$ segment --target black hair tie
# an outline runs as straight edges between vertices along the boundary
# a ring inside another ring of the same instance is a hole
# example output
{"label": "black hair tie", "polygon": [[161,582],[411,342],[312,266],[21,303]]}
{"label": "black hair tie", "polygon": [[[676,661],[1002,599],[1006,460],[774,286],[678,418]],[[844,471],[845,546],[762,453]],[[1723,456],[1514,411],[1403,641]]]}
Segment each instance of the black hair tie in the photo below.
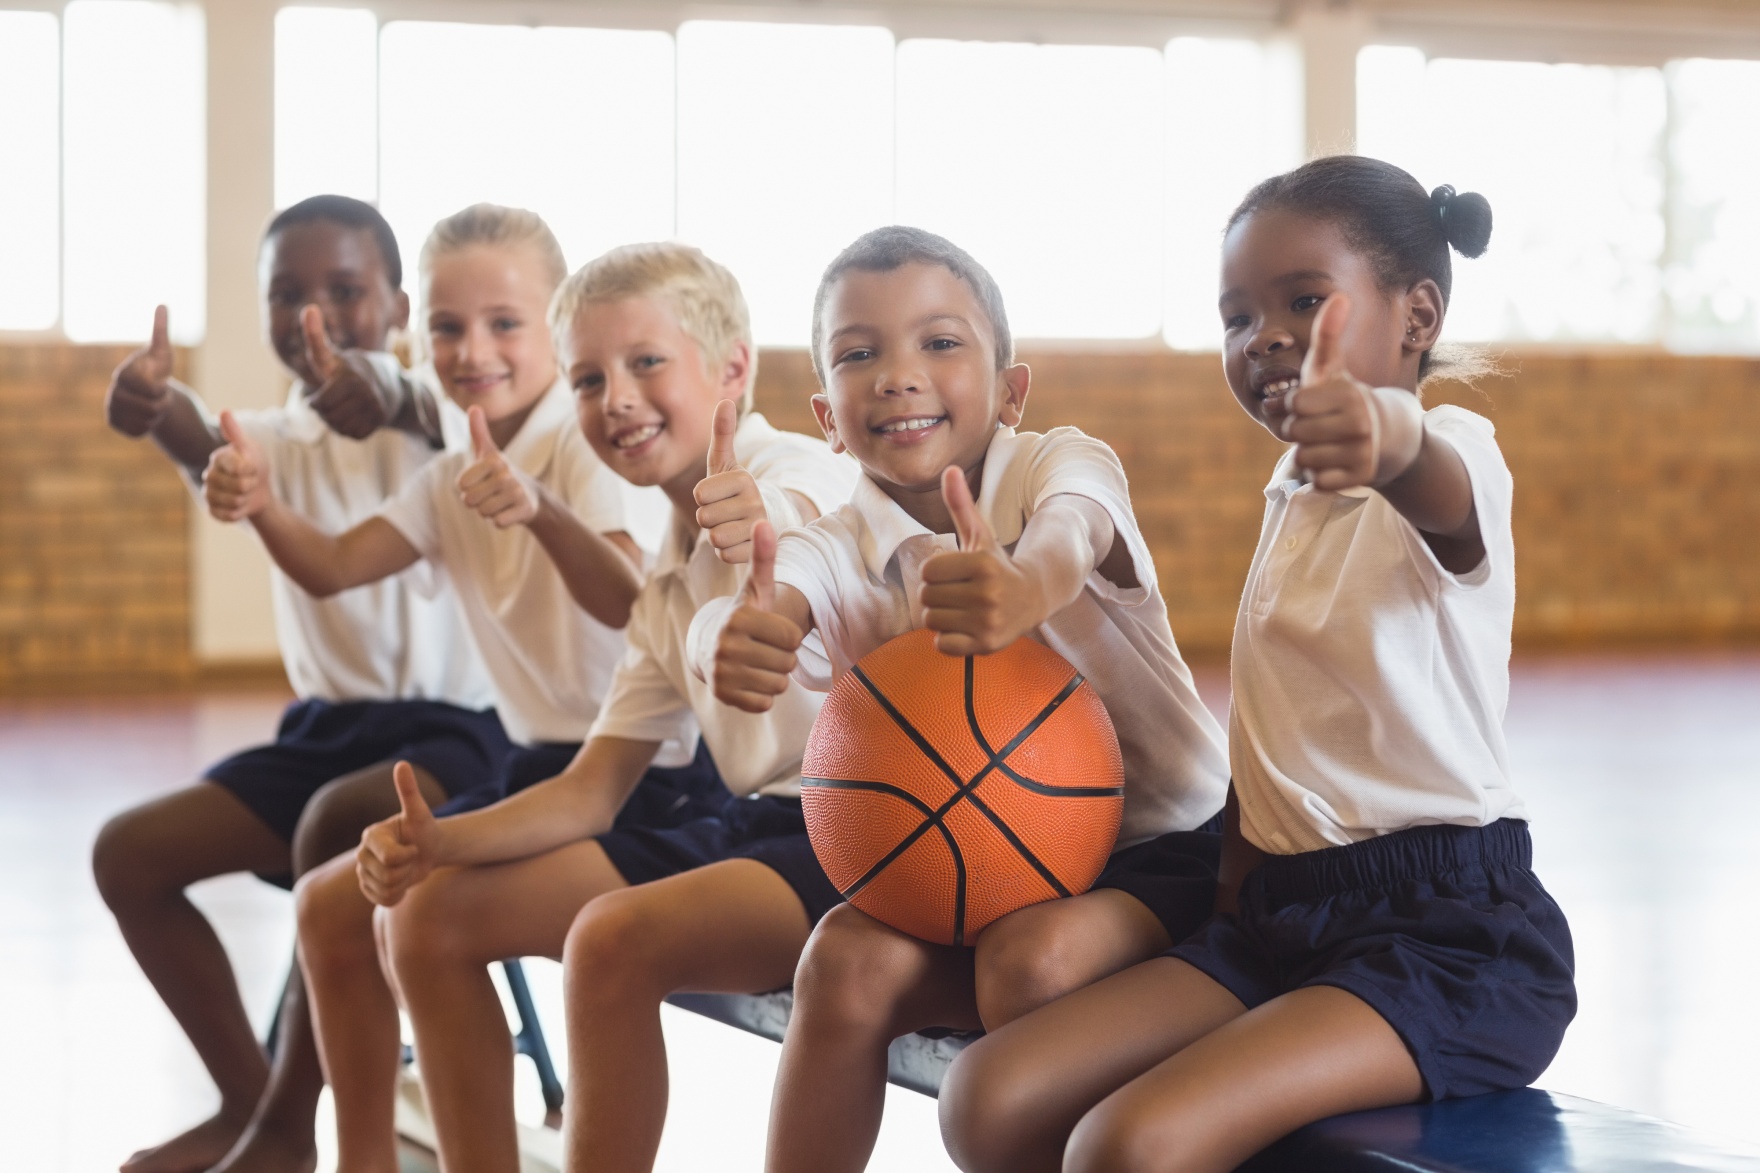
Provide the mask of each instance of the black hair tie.
{"label": "black hair tie", "polygon": [[1432,191],[1431,198],[1436,217],[1446,237],[1448,233],[1448,214],[1457,194],[1455,189],[1451,185],[1443,184]]}

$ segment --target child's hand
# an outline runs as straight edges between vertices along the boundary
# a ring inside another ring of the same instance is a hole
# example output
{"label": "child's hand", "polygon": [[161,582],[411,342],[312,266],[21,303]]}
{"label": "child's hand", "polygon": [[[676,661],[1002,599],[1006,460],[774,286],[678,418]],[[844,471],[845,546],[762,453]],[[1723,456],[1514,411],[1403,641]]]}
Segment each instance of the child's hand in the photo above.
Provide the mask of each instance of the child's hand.
{"label": "child's hand", "polygon": [[933,556],[923,563],[920,601],[925,610],[925,626],[937,633],[936,648],[946,655],[957,656],[984,654],[1003,649],[1047,619],[1045,599],[1037,579],[1025,572],[1002,548],[975,505],[963,473],[952,466],[943,472],[942,490],[960,540],[960,551]]}
{"label": "child's hand", "polygon": [[172,394],[170,383],[173,361],[173,354],[168,335],[168,310],[164,305],[156,307],[151,338],[146,346],[134,352],[114,373],[106,398],[106,416],[111,427],[125,435],[137,438],[149,434],[169,409]]}
{"label": "child's hand", "polygon": [[748,712],[765,712],[771,708],[774,698],[786,690],[796,662],[795,653],[804,638],[801,628],[785,616],[774,613],[776,535],[768,520],[753,525],[751,541],[751,567],[737,609],[730,615],[717,643],[712,682],[716,699]]}
{"label": "child's hand", "polygon": [[393,776],[401,809],[399,814],[371,825],[363,833],[357,853],[357,874],[363,894],[373,903],[387,908],[398,904],[409,890],[426,879],[435,866],[439,833],[438,824],[421,793],[412,768],[406,761],[397,762]]}
{"label": "child's hand", "polygon": [[457,487],[464,505],[502,529],[530,522],[538,513],[538,491],[527,475],[506,460],[490,434],[484,412],[480,406],[472,406],[468,412],[474,461],[458,478]]}
{"label": "child's hand", "polygon": [[353,439],[364,439],[392,421],[400,407],[401,389],[383,387],[376,371],[363,353],[355,350],[336,351],[327,337],[321,312],[316,305],[307,305],[300,316],[305,339],[307,365],[320,384],[307,402],[334,432]]}
{"label": "child's hand", "polygon": [[738,465],[733,443],[738,424],[737,406],[730,400],[721,400],[714,411],[706,477],[695,486],[694,495],[697,504],[696,521],[700,528],[708,532],[709,541],[722,561],[730,565],[751,561],[753,529],[757,522],[766,520],[766,510],[755,479]]}
{"label": "child's hand", "polygon": [[267,507],[271,499],[267,462],[259,445],[248,436],[231,411],[222,411],[220,418],[221,431],[228,443],[212,453],[203,480],[204,496],[213,517],[223,522],[235,522],[253,517]]}
{"label": "child's hand", "polygon": [[1378,391],[1352,376],[1344,365],[1342,340],[1351,312],[1350,299],[1336,292],[1325,300],[1314,320],[1299,387],[1277,401],[1266,401],[1265,417],[1284,438],[1295,443],[1295,461],[1317,488],[1334,491],[1361,486],[1382,486],[1404,472],[1416,458],[1421,431],[1421,407],[1415,395],[1394,389]]}

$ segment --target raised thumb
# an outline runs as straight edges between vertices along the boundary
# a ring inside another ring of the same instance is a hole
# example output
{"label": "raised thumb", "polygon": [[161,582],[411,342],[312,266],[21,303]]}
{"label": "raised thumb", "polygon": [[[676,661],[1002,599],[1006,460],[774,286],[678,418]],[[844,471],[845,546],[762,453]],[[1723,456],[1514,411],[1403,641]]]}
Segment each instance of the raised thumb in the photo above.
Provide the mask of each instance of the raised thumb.
{"label": "raised thumb", "polygon": [[322,313],[316,305],[308,305],[301,311],[301,322],[308,362],[313,371],[321,380],[328,381],[334,373],[339,362],[325,330]]}
{"label": "raised thumb", "polygon": [[1349,297],[1340,291],[1326,297],[1312,323],[1309,343],[1302,367],[1302,385],[1315,385],[1342,373],[1344,369],[1342,340],[1351,315],[1352,307]]}
{"label": "raised thumb", "polygon": [[222,435],[230,445],[241,454],[254,450],[254,445],[248,434],[231,410],[224,410],[220,413],[219,424]]}
{"label": "raised thumb", "polygon": [[957,466],[951,466],[943,473],[942,484],[943,496],[952,518],[962,551],[972,551],[991,548],[996,544],[989,526],[980,513],[972,497],[965,475]]}
{"label": "raised thumb", "polygon": [[406,832],[414,825],[419,825],[433,819],[433,815],[421,792],[413,769],[407,761],[398,761],[394,767],[393,779],[401,810],[403,827]]}
{"label": "raised thumb", "polygon": [[754,523],[751,540],[753,548],[750,568],[745,588],[749,603],[765,611],[773,611],[775,598],[774,572],[777,546],[777,538],[773,526],[766,519]]}
{"label": "raised thumb", "polygon": [[712,430],[707,463],[707,475],[712,476],[737,470],[739,466],[734,449],[734,438],[738,425],[738,409],[732,400],[721,400],[716,404],[712,418]]}
{"label": "raised thumb", "polygon": [[160,305],[155,308],[152,332],[147,352],[157,361],[163,365],[164,370],[168,373],[173,356],[168,331],[168,308],[164,305]]}
{"label": "raised thumb", "polygon": [[481,406],[473,405],[468,410],[468,415],[473,454],[478,461],[500,452],[490,432],[485,412]]}

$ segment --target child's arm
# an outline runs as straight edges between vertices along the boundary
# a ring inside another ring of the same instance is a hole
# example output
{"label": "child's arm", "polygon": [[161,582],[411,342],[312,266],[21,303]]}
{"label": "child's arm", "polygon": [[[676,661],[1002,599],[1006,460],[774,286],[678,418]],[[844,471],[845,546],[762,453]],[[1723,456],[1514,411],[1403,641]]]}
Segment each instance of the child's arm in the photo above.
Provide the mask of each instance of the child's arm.
{"label": "child's arm", "polygon": [[398,573],[418,560],[420,554],[396,528],[381,518],[372,518],[339,535],[327,534],[273,496],[265,455],[229,411],[221,413],[221,430],[228,443],[213,453],[204,480],[204,493],[213,517],[224,522],[250,520],[273,559],[287,575],[310,594],[321,598]]}
{"label": "child's arm", "polygon": [[319,384],[308,403],[333,431],[353,439],[364,439],[387,425],[428,440],[437,449],[442,443],[439,411],[431,392],[408,379],[393,375],[361,350],[336,351],[326,335],[321,312],[316,306],[306,306],[300,318],[305,337],[307,365]]}
{"label": "child's arm", "polygon": [[966,479],[956,467],[943,474],[942,490],[960,538],[961,551],[932,557],[923,564],[921,602],[925,611],[925,626],[938,633],[935,646],[946,655],[961,656],[993,652],[1008,646],[1075,600],[1096,568],[1121,587],[1137,585],[1129,553],[1102,505],[1071,493],[1053,496],[1037,509],[1027,523],[1011,557],[1001,547],[973,501]]}
{"label": "child's arm", "polygon": [[460,475],[457,486],[464,505],[501,529],[524,524],[545,549],[578,605],[596,620],[616,630],[625,626],[640,585],[640,550],[626,533],[601,534],[586,526],[559,497],[507,461],[493,441],[483,410],[474,406],[469,411],[474,463]]}
{"label": "child's arm", "polygon": [[1444,567],[1459,574],[1480,564],[1485,553],[1467,467],[1452,445],[1433,438],[1425,426],[1422,406],[1414,394],[1394,388],[1371,388],[1350,375],[1343,365],[1341,340],[1351,311],[1348,296],[1335,293],[1323,304],[1314,321],[1299,388],[1274,409],[1268,401],[1267,418],[1283,413],[1282,435],[1296,444],[1295,463],[1311,472],[1314,485],[1331,491],[1367,485],[1378,490],[1423,536]]}
{"label": "child's arm", "polygon": [[[813,627],[813,617],[805,596],[794,588],[774,581],[776,534],[769,521],[759,521],[752,528],[752,568],[739,596],[711,601],[703,609],[712,623],[703,640],[712,640],[713,656],[705,674],[718,700],[748,712],[769,711],[775,698],[786,690],[796,663],[796,651]],[[700,634],[693,623],[692,644],[696,644]]]}
{"label": "child's arm", "polygon": [[130,355],[114,372],[106,397],[106,416],[111,428],[134,439],[150,435],[167,456],[198,480],[214,451],[225,442],[202,408],[193,391],[172,378],[173,352],[168,336],[168,311],[164,305],[156,308],[150,343]]}
{"label": "child's arm", "polygon": [[659,749],[660,743],[599,736],[591,739],[562,773],[484,809],[437,821],[422,798],[411,767],[400,761],[394,771],[402,812],[365,829],[357,855],[357,870],[364,893],[376,904],[392,906],[437,867],[485,865],[530,857],[611,829],[614,818]]}

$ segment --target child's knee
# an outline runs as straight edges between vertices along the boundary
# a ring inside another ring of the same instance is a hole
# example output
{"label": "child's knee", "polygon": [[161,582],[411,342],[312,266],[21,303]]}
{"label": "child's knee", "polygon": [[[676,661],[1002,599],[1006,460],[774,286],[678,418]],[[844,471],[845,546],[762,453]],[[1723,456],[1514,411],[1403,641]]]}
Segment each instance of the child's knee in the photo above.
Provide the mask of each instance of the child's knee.
{"label": "child's knee", "polygon": [[994,1030],[1086,984],[1087,973],[1082,960],[1061,942],[1058,936],[1033,920],[1011,922],[1005,919],[992,926],[979,938],[974,965],[976,1002],[985,1029]]}
{"label": "child's knee", "polygon": [[566,997],[572,1005],[580,999],[614,998],[640,989],[664,997],[664,959],[655,924],[656,910],[650,908],[647,894],[637,887],[607,893],[591,901],[577,914],[567,934],[563,956]]}
{"label": "child's knee", "polygon": [[376,911],[375,924],[387,960],[401,982],[435,967],[455,963],[465,955],[469,942],[468,931],[457,915],[454,902],[449,900],[443,875],[433,877],[409,890],[397,905]]}
{"label": "child's knee", "polygon": [[152,842],[148,824],[137,809],[118,813],[107,821],[94,842],[91,861],[95,884],[107,906],[114,911],[122,911],[131,906],[159,899],[172,892],[181,890],[182,884],[163,867]]}
{"label": "child's knee", "polygon": [[1063,1169],[1068,1173],[1179,1173],[1189,1167],[1189,1152],[1169,1142],[1169,1137],[1189,1136],[1188,1130],[1174,1119],[1175,1110],[1168,1105],[1144,1103],[1126,1093],[1110,1097],[1088,1111],[1073,1129],[1065,1149]]}
{"label": "child's knee", "polygon": [[371,910],[360,890],[352,866],[339,865],[307,873],[295,885],[295,914],[302,960],[307,969],[318,968],[364,950],[372,951]]}
{"label": "child's knee", "polygon": [[959,1056],[947,1072],[939,1092],[938,1111],[944,1142],[955,1163],[968,1173],[1001,1173],[1021,1167],[1024,1155],[1016,1150],[1016,1140],[1029,1131],[1021,1124],[1034,1109],[1032,1064],[1022,1065],[980,1040]]}
{"label": "child's knee", "polygon": [[848,904],[831,909],[812,933],[803,951],[795,977],[796,1012],[804,1021],[839,1029],[888,1029],[909,980],[921,968],[902,952],[920,947],[879,926],[871,918]]}
{"label": "child's knee", "polygon": [[361,803],[345,782],[332,782],[317,791],[307,803],[295,828],[292,843],[292,862],[295,876],[302,876],[359,845],[362,831],[373,821],[363,809]]}

